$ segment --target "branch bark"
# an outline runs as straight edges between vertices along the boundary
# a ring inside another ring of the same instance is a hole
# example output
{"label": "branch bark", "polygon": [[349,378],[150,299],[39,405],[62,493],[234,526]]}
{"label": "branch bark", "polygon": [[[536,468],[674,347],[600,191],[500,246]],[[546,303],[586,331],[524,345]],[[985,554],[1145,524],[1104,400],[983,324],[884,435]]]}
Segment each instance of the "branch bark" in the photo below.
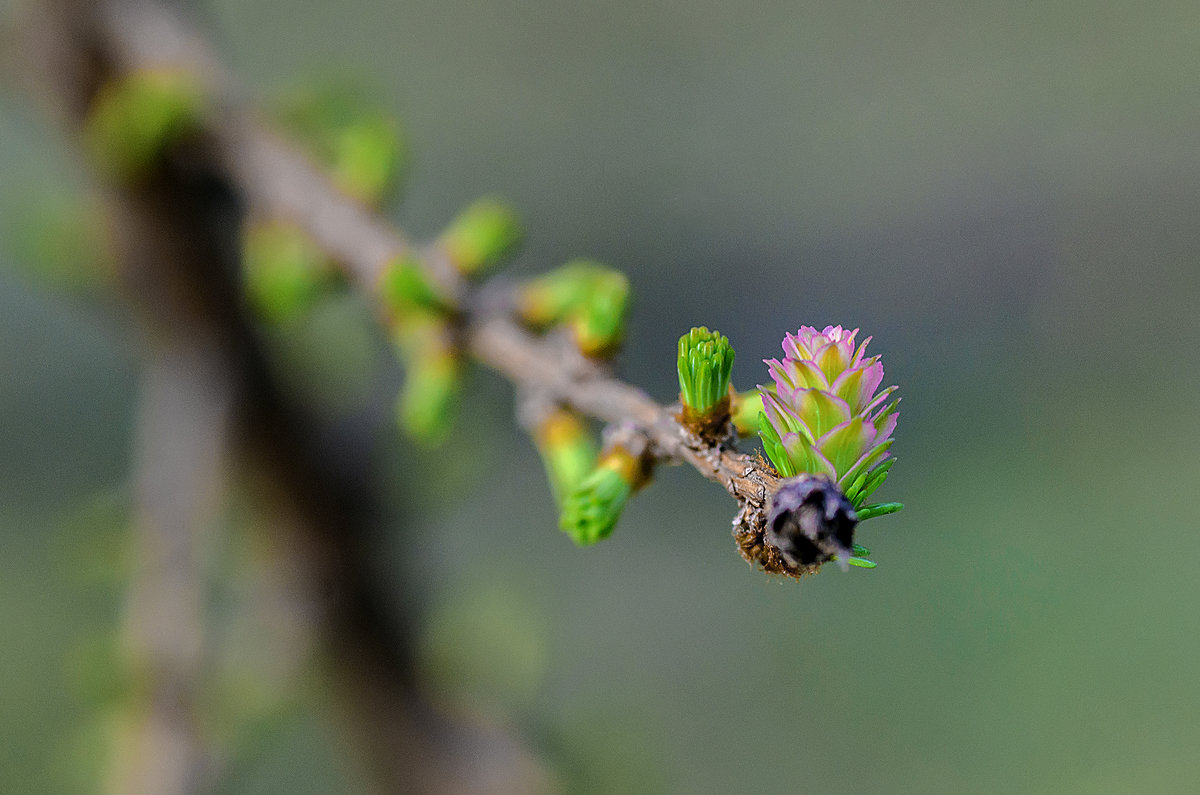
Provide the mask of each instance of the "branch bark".
{"label": "branch bark", "polygon": [[190,345],[159,345],[149,356],[142,392],[136,446],[134,541],[136,563],[127,594],[122,631],[122,650],[139,686],[131,696],[106,777],[109,792],[180,794],[206,790],[215,771],[216,754],[205,736],[203,715],[199,706],[204,688],[211,682],[206,614],[213,537],[217,526],[233,400],[231,387],[209,345],[198,339]]}

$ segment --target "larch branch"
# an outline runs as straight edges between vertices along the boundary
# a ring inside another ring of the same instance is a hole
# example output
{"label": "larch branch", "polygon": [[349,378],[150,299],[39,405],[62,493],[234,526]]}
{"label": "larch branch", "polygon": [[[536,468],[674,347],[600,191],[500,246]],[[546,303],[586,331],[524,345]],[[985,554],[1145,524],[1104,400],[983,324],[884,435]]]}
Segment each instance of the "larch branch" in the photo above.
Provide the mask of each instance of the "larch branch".
{"label": "larch branch", "polygon": [[[740,504],[739,521],[750,528],[762,528],[768,498],[779,478],[761,458],[740,453],[732,444],[699,439],[676,420],[672,410],[657,403],[640,390],[613,377],[606,366],[585,359],[570,347],[531,333],[516,320],[511,298],[496,284],[478,286],[467,283],[436,246],[417,246],[379,215],[342,192],[299,150],[291,146],[246,108],[236,88],[201,42],[159,8],[128,2],[113,2],[108,22],[121,61],[126,69],[169,67],[196,69],[212,90],[218,107],[207,122],[216,157],[251,209],[266,216],[286,218],[299,226],[336,261],[364,293],[375,295],[385,266],[403,256],[417,259],[442,291],[463,310],[465,347],[480,362],[501,373],[519,389],[544,394],[585,415],[637,431],[657,459],[689,464],[705,477],[721,484]],[[760,558],[768,568],[787,572]]]}

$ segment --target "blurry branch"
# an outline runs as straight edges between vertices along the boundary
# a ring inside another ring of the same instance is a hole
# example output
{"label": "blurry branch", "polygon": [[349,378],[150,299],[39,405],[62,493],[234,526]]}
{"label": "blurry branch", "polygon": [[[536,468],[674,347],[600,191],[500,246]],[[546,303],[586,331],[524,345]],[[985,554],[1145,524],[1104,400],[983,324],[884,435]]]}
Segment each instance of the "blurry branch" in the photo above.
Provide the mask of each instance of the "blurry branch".
{"label": "blurry branch", "polygon": [[[379,511],[364,439],[324,427],[280,387],[242,302],[238,250],[246,197],[214,153],[221,149],[195,140],[135,182],[117,182],[108,195],[125,286],[143,320],[151,357],[139,442],[139,573],[131,586],[128,623],[133,656],[142,661],[147,717],[118,761],[110,783],[120,792],[193,792],[203,790],[214,756],[197,729],[197,687],[203,682],[204,626],[198,611],[203,574],[197,558],[207,489],[222,486],[212,478],[226,439],[235,440],[248,483],[258,485],[277,502],[285,536],[279,545],[308,587],[301,597],[330,663],[329,670],[346,701],[360,748],[384,791],[531,790],[545,776],[518,743],[497,731],[446,720],[424,702],[417,680],[407,616],[398,613],[373,570],[372,552]],[[164,46],[180,58],[190,57],[174,26],[152,6],[88,0],[48,0],[38,5],[24,30],[29,69],[69,124],[79,127],[103,86],[133,64],[128,35]]]}
{"label": "blurry branch", "polygon": [[117,724],[116,750],[106,779],[110,792],[188,793],[205,788],[214,770],[214,753],[203,737],[202,692],[210,684],[205,621],[212,534],[217,522],[233,401],[231,386],[207,344],[158,346],[151,354],[142,390],[136,456],[134,529],[138,559],[127,595],[122,645],[138,687]]}
{"label": "blurry branch", "polygon": [[663,407],[638,389],[614,378],[606,363],[585,356],[559,335],[534,335],[517,320],[517,292],[496,280],[476,286],[459,272],[444,244],[416,245],[369,208],[338,190],[302,153],[277,136],[245,106],[236,87],[200,40],[157,6],[141,2],[112,0],[96,3],[106,52],[120,71],[170,68],[191,71],[207,88],[216,108],[205,120],[208,166],[221,174],[257,216],[287,219],[301,228],[332,257],[364,294],[377,298],[388,264],[403,260],[418,261],[445,300],[456,308],[457,331],[461,344],[478,361],[508,377],[524,394],[535,394],[612,425],[650,468],[655,462],[687,463],[708,479],[720,483],[740,505],[733,531],[743,555],[770,571],[799,575],[762,539],[768,502],[778,477],[761,459],[738,452],[728,437],[698,436],[678,421],[676,407]]}

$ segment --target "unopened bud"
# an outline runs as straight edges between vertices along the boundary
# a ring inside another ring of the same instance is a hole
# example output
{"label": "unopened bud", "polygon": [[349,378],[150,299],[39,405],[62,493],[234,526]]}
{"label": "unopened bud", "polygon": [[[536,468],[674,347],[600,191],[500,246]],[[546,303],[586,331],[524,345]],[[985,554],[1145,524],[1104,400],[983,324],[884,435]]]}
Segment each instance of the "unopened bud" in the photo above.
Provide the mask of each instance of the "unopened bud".
{"label": "unopened bud", "polygon": [[595,469],[568,494],[563,503],[560,526],[579,545],[590,545],[610,535],[618,520],[631,493],[645,483],[649,474],[643,460],[619,446],[606,451],[601,457]]}
{"label": "unopened bud", "polygon": [[682,422],[703,435],[719,430],[729,417],[729,381],[735,354],[727,338],[718,332],[710,331],[705,327],[694,328],[679,339],[677,366],[681,402],[683,407]]}
{"label": "unopened bud", "polygon": [[803,474],[783,481],[772,499],[768,515],[765,537],[768,542],[777,548],[788,563],[798,568],[809,568],[836,559],[844,569],[853,555],[853,536],[858,518],[852,505],[833,481],[826,476]]}
{"label": "unopened bud", "polygon": [[522,238],[522,232],[516,215],[507,205],[493,199],[481,199],[467,207],[442,234],[440,242],[454,266],[466,276],[478,276],[499,263],[518,246]]}
{"label": "unopened bud", "polygon": [[143,69],[120,76],[100,88],[85,122],[84,135],[90,150],[101,168],[122,179],[136,179],[152,167],[168,148],[197,127],[204,110],[204,97],[200,83],[190,73],[169,69]]}
{"label": "unopened bud", "polygon": [[535,432],[535,440],[540,454],[543,459],[555,498],[559,503],[580,484],[596,464],[596,445],[585,424],[579,416],[565,409],[556,409],[542,422]]}
{"label": "unopened bud", "polygon": [[279,221],[258,221],[247,224],[243,236],[243,277],[249,302],[265,320],[275,323],[285,323],[296,319],[309,310],[336,278],[336,272],[330,260],[301,228],[291,223]]}

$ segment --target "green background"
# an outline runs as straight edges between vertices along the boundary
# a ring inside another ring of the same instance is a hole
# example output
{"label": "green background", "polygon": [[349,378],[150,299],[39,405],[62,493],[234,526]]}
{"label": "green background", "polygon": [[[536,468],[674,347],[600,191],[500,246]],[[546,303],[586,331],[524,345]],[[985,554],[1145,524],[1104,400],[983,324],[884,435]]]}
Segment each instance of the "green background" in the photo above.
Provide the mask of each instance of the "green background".
{"label": "green background", "polygon": [[[904,513],[866,523],[859,534],[880,568],[777,582],[748,569],[728,536],[734,502],[689,469],[662,469],[605,544],[579,551],[561,534],[536,453],[511,421],[512,393],[497,376],[478,374],[455,438],[431,466],[407,449],[375,399],[398,379],[352,351],[380,345],[341,309],[306,339],[335,411],[376,413],[393,503],[405,506],[406,540],[380,548],[380,566],[424,591],[429,675],[446,694],[533,736],[568,787],[598,791],[1053,792],[1187,791],[1200,777],[1197,484],[1200,479],[1200,323],[1200,6],[1190,0],[1116,3],[552,2],[216,0],[199,8],[219,52],[260,98],[335,76],[362,78],[404,123],[415,156],[397,222],[427,238],[476,195],[503,194],[524,217],[529,243],[511,270],[533,274],[576,256],[594,256],[626,271],[636,295],[621,373],[664,402],[673,399],[675,339],[693,324],[719,328],[735,343],[734,383],[745,389],[768,378],[760,361],[801,324],[861,326],[903,398],[893,473],[878,497],[906,502]],[[106,686],[92,661],[116,627],[120,580],[108,564],[125,518],[138,368],[137,337],[114,301],[47,286],[23,241],[34,207],[68,200],[87,179],[69,143],[27,99],[10,88],[0,97],[0,661],[0,790],[29,792],[87,788],[90,726]],[[228,791],[323,791],[353,785],[356,763],[317,697],[304,702],[231,768]]]}

